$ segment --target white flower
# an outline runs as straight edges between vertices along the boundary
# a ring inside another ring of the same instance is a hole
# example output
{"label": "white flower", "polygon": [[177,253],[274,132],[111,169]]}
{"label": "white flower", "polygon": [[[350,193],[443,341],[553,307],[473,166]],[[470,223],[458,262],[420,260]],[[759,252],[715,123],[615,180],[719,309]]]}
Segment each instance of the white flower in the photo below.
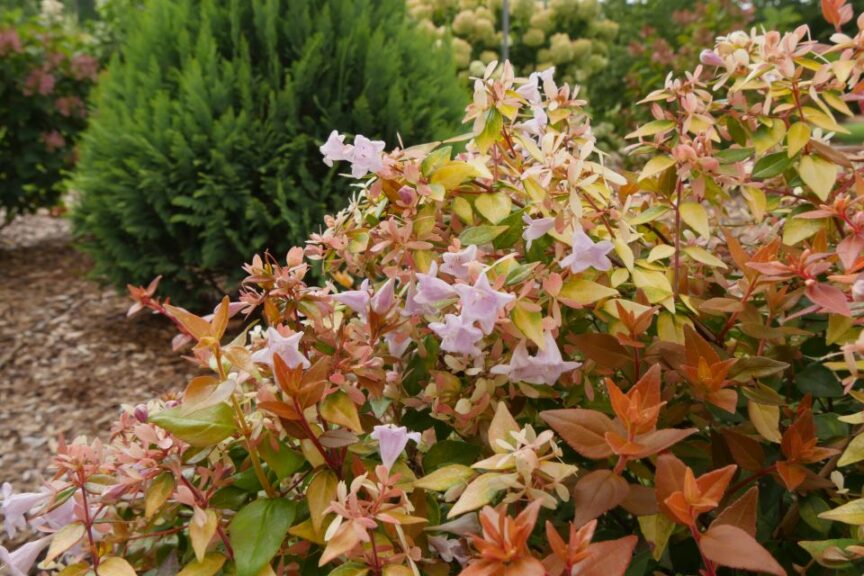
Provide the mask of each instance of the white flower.
{"label": "white flower", "polygon": [[329,136],[327,141],[319,149],[324,156],[324,163],[328,166],[332,167],[334,161],[351,160],[352,156],[353,146],[344,144],[345,136],[340,134],[334,129]]}
{"label": "white flower", "polygon": [[35,493],[27,493],[13,494],[13,488],[11,484],[7,482],[2,485],[2,510],[4,517],[4,527],[7,535],[10,539],[15,537],[18,531],[27,527],[26,515],[33,509],[44,503],[50,496],[50,492],[46,491]]}
{"label": "white flower", "polygon": [[416,444],[420,442],[421,436],[419,432],[408,432],[407,427],[401,427],[390,424],[385,425],[379,425],[374,427],[371,437],[379,442],[379,453],[381,457],[383,465],[390,471],[393,465],[399,457],[407,445],[409,440],[413,440]]}
{"label": "white flower", "polygon": [[361,135],[357,135],[354,142],[354,147],[351,159],[352,167],[352,176],[355,178],[361,178],[370,172],[374,173],[380,170],[383,166],[382,156],[385,146],[384,141],[373,141]]}

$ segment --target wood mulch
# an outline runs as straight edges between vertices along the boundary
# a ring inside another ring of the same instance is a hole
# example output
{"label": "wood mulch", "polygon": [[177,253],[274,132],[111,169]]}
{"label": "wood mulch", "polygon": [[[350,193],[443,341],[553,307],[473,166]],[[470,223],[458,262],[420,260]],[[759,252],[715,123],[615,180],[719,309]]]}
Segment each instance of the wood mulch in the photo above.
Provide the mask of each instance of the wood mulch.
{"label": "wood mulch", "polygon": [[52,453],[61,435],[70,440],[79,435],[107,437],[111,423],[123,404],[135,404],[182,387],[197,370],[169,347],[174,331],[166,320],[146,314],[127,320],[128,298],[87,279],[89,261],[71,246],[68,221],[43,214],[20,218],[0,232],[0,483],[10,481],[17,491],[35,488],[48,473]]}

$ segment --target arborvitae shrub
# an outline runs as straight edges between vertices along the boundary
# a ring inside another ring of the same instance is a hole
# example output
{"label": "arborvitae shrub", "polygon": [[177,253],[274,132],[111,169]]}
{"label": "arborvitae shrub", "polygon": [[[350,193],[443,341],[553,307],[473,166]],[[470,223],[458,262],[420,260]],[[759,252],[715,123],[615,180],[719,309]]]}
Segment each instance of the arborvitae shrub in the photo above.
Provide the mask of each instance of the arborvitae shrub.
{"label": "arborvitae shrub", "polygon": [[346,179],[320,162],[319,147],[333,129],[383,138],[390,146],[397,144],[397,133],[407,145],[450,134],[460,118],[464,99],[449,52],[408,24],[401,0],[254,0],[250,1],[152,0],[136,20],[95,98],[96,112],[83,144],[74,186],[82,193],[74,214],[75,228],[84,249],[95,258],[95,274],[118,286],[163,275],[163,289],[177,299],[201,296],[202,278],[210,287],[231,288],[248,253],[266,249],[280,255],[322,222],[323,215],[346,202],[351,192]]}

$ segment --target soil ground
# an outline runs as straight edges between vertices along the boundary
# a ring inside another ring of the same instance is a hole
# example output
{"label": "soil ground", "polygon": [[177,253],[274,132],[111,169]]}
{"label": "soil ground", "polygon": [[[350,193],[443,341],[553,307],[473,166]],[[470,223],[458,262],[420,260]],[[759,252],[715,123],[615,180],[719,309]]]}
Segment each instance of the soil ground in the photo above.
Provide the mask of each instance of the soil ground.
{"label": "soil ground", "polygon": [[51,455],[61,435],[69,439],[79,435],[107,437],[111,423],[123,404],[134,404],[183,387],[196,368],[170,349],[170,341],[175,332],[166,320],[145,313],[128,320],[125,315],[131,300],[88,279],[89,261],[72,247],[68,222],[43,213],[21,218],[0,231],[0,483],[11,482],[17,491],[35,488],[50,473]]}

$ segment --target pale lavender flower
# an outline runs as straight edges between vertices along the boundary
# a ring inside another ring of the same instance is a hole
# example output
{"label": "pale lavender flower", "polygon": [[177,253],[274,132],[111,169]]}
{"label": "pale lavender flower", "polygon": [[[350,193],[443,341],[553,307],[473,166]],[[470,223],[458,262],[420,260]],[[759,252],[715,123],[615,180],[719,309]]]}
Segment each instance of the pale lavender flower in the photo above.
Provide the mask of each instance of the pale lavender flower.
{"label": "pale lavender flower", "polygon": [[407,427],[401,427],[390,424],[375,426],[370,436],[379,442],[379,452],[383,464],[389,472],[394,464],[408,444],[409,440],[413,440],[416,444],[420,442],[421,436],[419,432],[408,432]]}
{"label": "pale lavender flower", "polygon": [[441,349],[447,352],[466,354],[477,356],[481,354],[481,350],[475,345],[483,336],[483,332],[462,317],[447,313],[443,323],[437,322],[429,324],[429,328],[442,339]]}
{"label": "pale lavender flower", "polygon": [[454,253],[450,252],[443,254],[444,263],[441,267],[441,271],[463,280],[467,279],[469,274],[469,264],[477,261],[477,256],[478,250],[476,245],[471,245],[459,252]]}
{"label": "pale lavender flower", "polygon": [[361,178],[370,172],[376,172],[383,167],[382,155],[386,144],[382,141],[373,141],[361,135],[356,135],[354,142],[354,146],[351,159],[352,167],[352,176],[355,178]]}
{"label": "pale lavender flower", "polygon": [[329,136],[327,141],[319,149],[324,156],[324,163],[328,166],[332,167],[334,161],[351,160],[353,153],[353,147],[349,144],[344,144],[345,135],[341,135],[334,129]]}
{"label": "pale lavender flower", "polygon": [[441,301],[456,297],[456,290],[446,281],[437,278],[437,265],[433,263],[428,274],[420,273],[416,274],[417,283],[416,290],[413,295],[413,302],[423,307],[430,306],[434,307]]}
{"label": "pale lavender flower", "polygon": [[703,49],[700,54],[700,62],[705,65],[718,67],[724,65],[724,61],[717,53],[713,51],[708,49]]}
{"label": "pale lavender flower", "polygon": [[462,305],[461,312],[464,321],[468,323],[478,322],[484,334],[490,334],[493,330],[499,314],[504,307],[515,299],[514,295],[493,290],[490,285],[486,273],[481,273],[473,285],[461,284],[455,285],[454,289],[459,293]]}
{"label": "pale lavender flower", "polygon": [[613,243],[605,240],[595,243],[591,239],[580,227],[574,229],[572,244],[572,253],[560,261],[560,267],[568,268],[574,273],[579,273],[591,268],[601,271],[610,270],[612,263],[606,255],[613,249]]}
{"label": "pale lavender flower", "polygon": [[343,304],[358,314],[365,321],[368,317],[369,304],[371,300],[371,296],[369,288],[369,279],[363,281],[359,289],[338,293],[333,295],[333,299]]}
{"label": "pale lavender flower", "polygon": [[532,219],[528,214],[523,214],[523,222],[526,226],[523,233],[523,238],[527,243],[527,249],[530,249],[532,243],[543,236],[554,227],[555,219],[551,217]]}
{"label": "pale lavender flower", "polygon": [[397,331],[392,331],[385,334],[384,339],[388,347],[389,352],[393,357],[401,358],[410,345],[412,341],[409,334]]}
{"label": "pale lavender flower", "polygon": [[15,537],[18,530],[26,529],[27,525],[26,515],[49,499],[50,495],[50,491],[44,491],[37,493],[26,493],[14,494],[12,485],[7,482],[2,485],[2,493],[3,499],[1,508],[4,516],[4,527],[7,534],[10,539]]}
{"label": "pale lavender flower", "polygon": [[372,309],[376,314],[383,315],[392,307],[395,301],[395,279],[392,278],[387,280],[383,286],[381,286],[372,298],[370,303]]}
{"label": "pale lavender flower", "polygon": [[544,86],[544,90],[548,95],[557,91],[554,81],[554,76],[555,68],[551,67],[541,72],[532,72],[529,77],[527,82],[518,88],[516,92],[527,100],[531,104],[536,106],[540,104],[542,100],[539,89],[539,85],[542,80]]}
{"label": "pale lavender flower", "polygon": [[464,565],[467,561],[469,557],[465,548],[461,541],[457,539],[448,539],[443,536],[429,536],[428,540],[430,548],[434,550],[444,562],[450,563],[455,560]]}
{"label": "pale lavender flower", "polygon": [[533,384],[543,384],[551,386],[555,384],[562,374],[573,370],[581,366],[580,362],[564,361],[551,332],[546,332],[544,339],[544,349],[538,351],[537,356],[532,356],[528,353],[526,341],[522,341],[514,351],[509,365],[499,365],[492,368],[490,373],[507,375],[510,382],[525,382]]}
{"label": "pale lavender flower", "polygon": [[532,119],[524,122],[519,125],[526,133],[535,136],[542,136],[544,133],[548,124],[548,117],[542,106],[536,106],[532,108],[533,115]]}
{"label": "pale lavender flower", "polygon": [[24,544],[15,551],[10,553],[6,547],[0,545],[0,562],[4,563],[9,568],[11,576],[27,576],[41,553],[50,543],[52,536],[46,536],[46,537]]}
{"label": "pale lavender flower", "polygon": [[255,352],[252,356],[253,361],[269,365],[272,369],[274,355],[278,354],[289,368],[295,368],[301,366],[308,369],[311,365],[309,361],[299,350],[299,344],[303,336],[303,332],[298,332],[288,337],[283,337],[275,328],[271,327],[267,331],[268,342],[266,347]]}
{"label": "pale lavender flower", "polygon": [[859,302],[864,301],[864,277],[859,277],[854,281],[852,288],[852,294],[854,302]]}

